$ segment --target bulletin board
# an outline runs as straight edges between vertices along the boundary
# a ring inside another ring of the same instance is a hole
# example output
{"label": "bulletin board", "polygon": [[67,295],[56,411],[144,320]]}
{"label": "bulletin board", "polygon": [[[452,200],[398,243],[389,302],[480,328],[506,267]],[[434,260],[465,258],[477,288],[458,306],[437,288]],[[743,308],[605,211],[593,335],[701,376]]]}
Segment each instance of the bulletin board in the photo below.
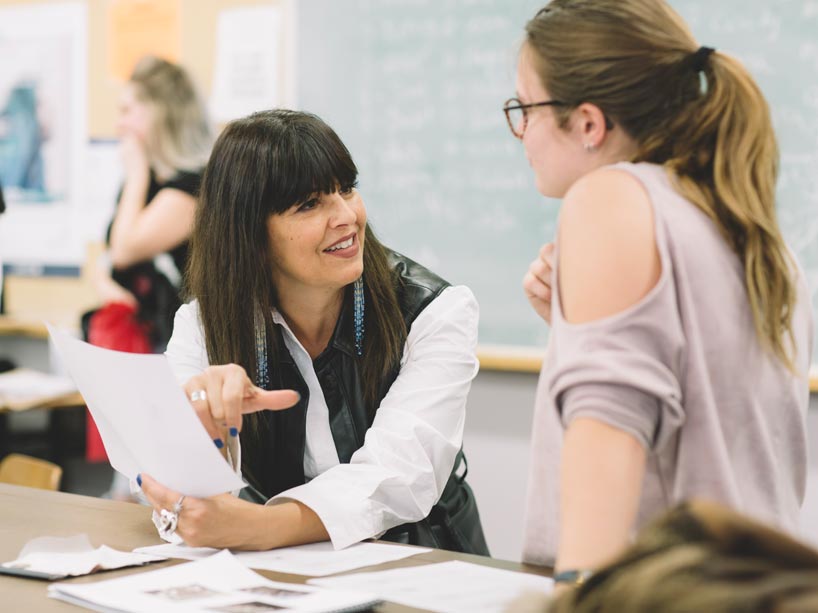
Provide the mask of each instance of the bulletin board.
{"label": "bulletin board", "polygon": [[[100,179],[100,167],[118,167],[118,152],[115,144],[117,112],[124,76],[131,71],[120,58],[115,62],[111,52],[128,45],[132,51],[147,39],[155,48],[148,45],[143,51],[179,62],[189,70],[205,99],[210,99],[217,48],[216,40],[220,14],[236,9],[260,7],[276,7],[279,15],[279,37],[272,31],[269,38],[278,42],[278,97],[268,105],[293,105],[292,42],[292,0],[0,0],[0,9],[30,9],[69,7],[81,7],[84,18],[84,56],[88,65],[80,77],[87,90],[82,104],[76,106],[86,115],[80,116],[72,109],[72,117],[84,126],[80,136],[82,149],[76,157],[82,158],[87,169],[77,177],[83,188],[82,197],[70,205],[72,219],[77,218],[70,231],[78,234],[104,218],[104,226],[112,213],[119,176],[113,194],[97,195]],[[70,242],[78,247],[56,261],[50,251],[32,260],[5,257],[6,273],[6,313],[34,321],[47,320],[76,320],[75,314],[92,306],[96,298],[87,278],[87,255],[91,251],[80,247],[101,239],[102,233],[95,231]],[[27,235],[28,229],[19,232],[15,211],[11,207],[0,221],[0,229],[17,237]],[[157,20],[163,23],[153,38],[145,36]],[[96,163],[99,156],[111,158],[107,165]],[[64,101],[50,99],[47,103],[65,107]],[[40,225],[34,233],[40,239],[44,231]],[[59,295],[60,301],[49,300],[45,297]],[[60,227],[62,234],[70,233],[65,227]],[[50,312],[58,307],[62,313]]]}

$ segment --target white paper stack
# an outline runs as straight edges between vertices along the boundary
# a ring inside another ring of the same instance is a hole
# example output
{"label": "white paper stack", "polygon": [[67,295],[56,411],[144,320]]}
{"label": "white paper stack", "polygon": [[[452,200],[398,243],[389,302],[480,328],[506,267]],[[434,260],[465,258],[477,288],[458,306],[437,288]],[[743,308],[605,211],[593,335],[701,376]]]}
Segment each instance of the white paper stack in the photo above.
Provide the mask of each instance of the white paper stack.
{"label": "white paper stack", "polygon": [[241,564],[227,550],[204,559],[162,569],[94,583],[57,583],[49,586],[49,596],[98,611],[169,613],[189,613],[193,611],[205,611],[219,613],[237,613],[281,610],[310,613],[323,613],[364,611],[381,602],[373,593],[341,590],[329,590],[294,584],[269,581]]}
{"label": "white paper stack", "polygon": [[[431,551],[432,549],[380,543],[359,543],[340,550],[335,550],[329,541],[263,551],[234,552],[235,558],[249,568],[266,570],[305,576],[324,576],[398,560]],[[201,547],[196,548],[183,545],[169,544],[137,548],[134,552],[173,558],[192,560],[201,559],[220,551],[216,549]]]}

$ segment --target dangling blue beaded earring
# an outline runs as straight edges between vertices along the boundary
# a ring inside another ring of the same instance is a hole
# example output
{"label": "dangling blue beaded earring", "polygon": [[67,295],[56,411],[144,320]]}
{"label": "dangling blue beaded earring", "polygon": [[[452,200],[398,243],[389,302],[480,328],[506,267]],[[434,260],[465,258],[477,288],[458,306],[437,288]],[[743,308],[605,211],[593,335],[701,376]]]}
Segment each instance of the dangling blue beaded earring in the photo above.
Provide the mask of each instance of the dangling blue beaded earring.
{"label": "dangling blue beaded earring", "polygon": [[361,276],[355,281],[353,286],[354,294],[354,314],[355,344],[356,352],[358,357],[362,356],[364,330],[364,314],[365,302],[363,277]]}
{"label": "dangling blue beaded earring", "polygon": [[266,324],[261,310],[257,304],[254,310],[254,318],[255,338],[257,366],[257,380],[256,384],[263,389],[269,389],[269,378],[267,354]]}

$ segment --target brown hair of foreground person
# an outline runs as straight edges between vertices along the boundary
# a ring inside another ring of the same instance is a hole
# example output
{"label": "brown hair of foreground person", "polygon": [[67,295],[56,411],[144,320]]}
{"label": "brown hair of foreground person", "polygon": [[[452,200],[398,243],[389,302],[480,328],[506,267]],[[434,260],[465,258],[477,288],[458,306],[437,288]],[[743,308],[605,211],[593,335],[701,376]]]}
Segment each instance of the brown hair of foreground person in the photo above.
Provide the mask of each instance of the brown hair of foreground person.
{"label": "brown hair of foreground person", "polygon": [[714,503],[697,501],[679,505],[646,527],[631,546],[618,558],[598,571],[582,586],[564,591],[553,599],[540,595],[528,595],[517,600],[509,610],[518,613],[600,613],[641,612],[686,613],[698,612],[717,613],[753,612],[798,613],[818,610],[818,552],[785,534]]}

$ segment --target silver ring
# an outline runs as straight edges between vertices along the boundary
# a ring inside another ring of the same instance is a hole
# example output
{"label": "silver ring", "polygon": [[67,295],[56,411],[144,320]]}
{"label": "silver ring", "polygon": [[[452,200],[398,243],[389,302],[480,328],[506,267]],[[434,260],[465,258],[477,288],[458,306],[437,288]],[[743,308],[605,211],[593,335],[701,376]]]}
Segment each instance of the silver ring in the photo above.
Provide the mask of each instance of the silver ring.
{"label": "silver ring", "polygon": [[181,512],[184,499],[185,499],[185,495],[181,495],[177,502],[173,505],[173,512],[177,514],[177,515]]}
{"label": "silver ring", "polygon": [[183,494],[176,503],[174,503],[172,510],[162,509],[159,514],[159,520],[157,526],[159,533],[163,538],[168,539],[172,536],[178,526],[179,514],[181,511],[185,497]]}
{"label": "silver ring", "polygon": [[178,524],[178,512],[161,509],[159,516],[159,520],[157,527],[160,534],[163,538],[167,539],[174,534]]}
{"label": "silver ring", "polygon": [[205,389],[196,390],[191,393],[189,398],[191,402],[194,402],[207,399],[207,395]]}

